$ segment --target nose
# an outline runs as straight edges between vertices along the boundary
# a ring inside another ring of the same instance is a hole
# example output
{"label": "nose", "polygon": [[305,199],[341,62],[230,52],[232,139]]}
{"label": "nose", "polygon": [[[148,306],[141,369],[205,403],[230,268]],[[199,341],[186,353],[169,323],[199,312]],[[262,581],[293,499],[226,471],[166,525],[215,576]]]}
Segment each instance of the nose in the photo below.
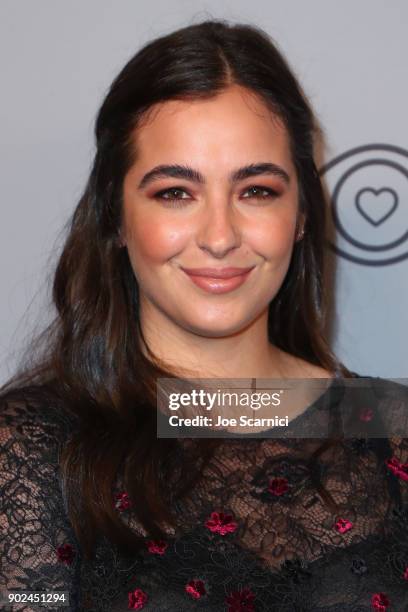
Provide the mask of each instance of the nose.
{"label": "nose", "polygon": [[206,202],[205,211],[200,221],[196,237],[197,245],[202,249],[208,252],[216,258],[223,258],[229,251],[239,247],[241,244],[241,233],[239,229],[237,220],[230,199],[218,196]]}

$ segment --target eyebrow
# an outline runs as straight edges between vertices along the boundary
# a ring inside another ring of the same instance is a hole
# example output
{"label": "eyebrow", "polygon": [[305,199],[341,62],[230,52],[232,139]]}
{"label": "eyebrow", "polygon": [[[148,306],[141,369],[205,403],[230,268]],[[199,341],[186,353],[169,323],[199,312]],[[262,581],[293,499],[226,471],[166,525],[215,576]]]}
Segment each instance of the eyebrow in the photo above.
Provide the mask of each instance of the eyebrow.
{"label": "eyebrow", "polygon": [[[185,165],[172,164],[170,165],[160,165],[155,167],[144,175],[139,184],[137,189],[142,189],[152,182],[161,178],[168,177],[186,179],[201,184],[205,184],[205,177],[197,170]],[[286,184],[290,184],[290,178],[288,173],[280,166],[276,164],[267,162],[251,164],[239,168],[233,171],[228,178],[231,184],[235,183],[244,179],[259,175],[266,174],[277,176],[284,180]]]}

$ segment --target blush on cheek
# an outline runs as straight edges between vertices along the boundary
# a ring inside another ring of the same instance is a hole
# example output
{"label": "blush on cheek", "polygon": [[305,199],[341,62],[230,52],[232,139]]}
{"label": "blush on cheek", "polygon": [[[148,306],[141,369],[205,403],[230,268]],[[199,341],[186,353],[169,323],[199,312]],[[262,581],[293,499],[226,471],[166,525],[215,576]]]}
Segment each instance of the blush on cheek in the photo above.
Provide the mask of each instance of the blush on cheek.
{"label": "blush on cheek", "polygon": [[166,223],[151,219],[144,219],[136,221],[128,234],[128,238],[127,242],[129,251],[133,253],[134,258],[146,263],[163,262],[178,254],[183,248],[186,243],[186,233],[170,227]]}
{"label": "blush on cheek", "polygon": [[279,262],[290,257],[293,249],[294,239],[292,230],[286,226],[280,230],[279,228],[275,228],[274,231],[265,234],[260,244],[264,245],[259,250],[265,254],[266,259],[272,262]]}

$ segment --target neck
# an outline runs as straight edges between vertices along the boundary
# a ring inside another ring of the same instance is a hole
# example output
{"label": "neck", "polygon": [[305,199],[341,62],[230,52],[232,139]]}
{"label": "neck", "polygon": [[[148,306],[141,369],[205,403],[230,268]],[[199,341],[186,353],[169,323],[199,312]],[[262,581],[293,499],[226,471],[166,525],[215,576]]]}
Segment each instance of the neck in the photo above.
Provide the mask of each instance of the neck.
{"label": "neck", "polygon": [[[205,336],[176,324],[163,313],[146,303],[141,303],[140,318],[142,331],[147,344],[160,365],[170,369],[181,377],[218,378],[279,378],[290,377],[288,355],[269,342],[267,329],[268,311],[264,311],[247,327],[237,332],[221,336]],[[142,348],[146,356],[145,348],[142,342]]]}

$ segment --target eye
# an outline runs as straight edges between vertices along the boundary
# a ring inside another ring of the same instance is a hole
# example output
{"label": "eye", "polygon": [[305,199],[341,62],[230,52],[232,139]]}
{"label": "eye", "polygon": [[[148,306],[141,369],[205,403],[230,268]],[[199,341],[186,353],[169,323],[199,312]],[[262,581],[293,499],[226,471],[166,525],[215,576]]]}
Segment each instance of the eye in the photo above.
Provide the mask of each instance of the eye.
{"label": "eye", "polygon": [[159,200],[170,202],[169,206],[176,207],[182,206],[184,204],[177,203],[183,200],[187,200],[191,198],[187,197],[181,197],[181,194],[188,194],[183,188],[179,187],[173,187],[168,189],[157,192],[153,197]]}
{"label": "eye", "polygon": [[[184,200],[187,201],[191,199],[184,188],[178,186],[159,191],[153,196],[155,199],[167,202],[166,206],[173,207],[181,207],[185,205],[181,202]],[[244,193],[250,194],[242,197],[244,199],[268,200],[279,196],[279,193],[275,190],[271,188],[255,185],[248,188]]]}
{"label": "eye", "polygon": [[245,192],[251,194],[248,196],[243,196],[244,199],[255,199],[264,200],[271,199],[276,197],[280,194],[273,189],[261,186],[253,185],[248,188]]}

